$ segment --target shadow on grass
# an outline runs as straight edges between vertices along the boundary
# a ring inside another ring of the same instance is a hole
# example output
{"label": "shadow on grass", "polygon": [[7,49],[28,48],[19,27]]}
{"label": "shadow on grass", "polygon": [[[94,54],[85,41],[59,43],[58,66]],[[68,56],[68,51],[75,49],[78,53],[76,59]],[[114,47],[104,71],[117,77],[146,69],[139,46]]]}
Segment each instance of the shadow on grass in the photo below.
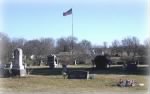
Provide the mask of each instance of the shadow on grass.
{"label": "shadow on grass", "polygon": [[[143,66],[145,67],[138,67],[136,71],[132,71],[122,70],[124,69],[120,66],[116,66],[114,67],[109,68],[111,69],[99,70],[95,70],[94,68],[94,70],[91,68],[68,68],[68,71],[72,71],[79,70],[89,71],[91,75],[92,74],[115,74],[122,75],[126,74],[133,75],[149,75],[148,69],[150,68],[148,67]],[[30,74],[33,75],[46,75],[44,76],[53,75],[61,75],[62,73],[62,68],[56,68],[52,69],[48,68],[28,68],[27,71],[31,71]]]}
{"label": "shadow on grass", "polygon": [[[30,74],[35,75],[61,75],[62,73],[62,68],[56,68],[52,69],[48,68],[28,68],[27,71],[31,71]],[[68,72],[69,71],[81,70],[90,71],[90,68],[67,68]]]}
{"label": "shadow on grass", "polygon": [[95,70],[91,71],[91,73],[98,74],[114,74],[123,75],[125,74],[128,75],[126,74],[131,75],[149,75],[149,71],[148,73],[149,67],[148,66],[140,67],[137,68],[137,70],[131,71],[125,70],[120,66],[114,66],[116,67],[112,67],[108,69],[104,70]]}

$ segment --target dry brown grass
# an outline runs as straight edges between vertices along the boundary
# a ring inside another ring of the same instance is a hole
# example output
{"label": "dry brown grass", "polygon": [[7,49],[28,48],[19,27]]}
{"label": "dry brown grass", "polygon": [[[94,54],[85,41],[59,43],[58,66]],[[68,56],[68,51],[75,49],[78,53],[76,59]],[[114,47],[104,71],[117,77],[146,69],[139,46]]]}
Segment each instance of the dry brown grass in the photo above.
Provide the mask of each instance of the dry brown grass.
{"label": "dry brown grass", "polygon": [[[25,92],[50,92],[48,91],[54,92],[58,91],[69,92],[92,92],[146,92],[148,89],[148,80],[149,76],[144,74],[137,74],[139,75],[134,74],[130,74],[130,75],[123,73],[121,66],[112,66],[111,69],[102,71],[95,71],[95,78],[93,79],[85,80],[73,79],[75,80],[63,79],[63,78],[61,74],[61,69],[59,68],[57,69],[51,70],[46,67],[41,68],[39,67],[35,67],[35,68],[32,75],[28,75],[27,77],[23,78],[0,78],[0,82],[1,86],[0,87],[0,91],[9,92],[9,91],[20,92],[24,91]],[[122,88],[117,86],[116,85],[119,80],[120,79],[130,79],[134,80],[139,83],[143,83],[146,85],[142,87],[137,86],[135,87],[126,87]],[[86,65],[78,65],[76,66],[70,65],[70,70],[75,70],[87,68],[87,69],[92,66]]]}
{"label": "dry brown grass", "polygon": [[[33,76],[31,75],[25,78],[2,78],[0,79],[1,85],[1,87],[0,87],[2,91],[17,91],[33,92],[56,91],[60,90],[61,91],[73,91],[71,92],[80,91],[87,91],[91,92],[98,91],[109,91],[118,92],[122,92],[131,91],[129,92],[136,91],[142,91],[146,92],[148,88],[148,86],[147,82],[148,76],[132,75],[96,75],[95,79],[89,80],[75,80],[63,79],[63,77],[61,76]],[[127,87],[123,88],[116,86],[116,84],[119,80],[120,79],[133,79],[137,81],[138,82],[143,83],[146,85],[143,87],[138,87],[140,86],[132,87]]]}

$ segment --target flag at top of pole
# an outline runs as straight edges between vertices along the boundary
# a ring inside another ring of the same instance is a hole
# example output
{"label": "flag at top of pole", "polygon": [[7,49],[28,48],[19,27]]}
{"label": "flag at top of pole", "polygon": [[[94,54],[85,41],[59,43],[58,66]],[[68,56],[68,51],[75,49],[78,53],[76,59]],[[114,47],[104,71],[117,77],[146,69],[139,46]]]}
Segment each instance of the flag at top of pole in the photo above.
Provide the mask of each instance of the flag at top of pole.
{"label": "flag at top of pole", "polygon": [[71,9],[67,10],[69,11],[63,12],[63,16],[71,15],[72,13],[72,7]]}

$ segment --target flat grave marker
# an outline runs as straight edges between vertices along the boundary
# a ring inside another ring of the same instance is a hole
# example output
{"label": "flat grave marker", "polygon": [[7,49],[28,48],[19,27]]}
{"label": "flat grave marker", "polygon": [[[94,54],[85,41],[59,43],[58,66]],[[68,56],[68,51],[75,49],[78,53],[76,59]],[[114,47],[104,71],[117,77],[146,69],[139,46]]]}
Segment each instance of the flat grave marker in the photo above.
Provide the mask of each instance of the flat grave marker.
{"label": "flat grave marker", "polygon": [[68,79],[89,79],[89,72],[88,71],[78,70],[76,71],[70,71],[68,74]]}

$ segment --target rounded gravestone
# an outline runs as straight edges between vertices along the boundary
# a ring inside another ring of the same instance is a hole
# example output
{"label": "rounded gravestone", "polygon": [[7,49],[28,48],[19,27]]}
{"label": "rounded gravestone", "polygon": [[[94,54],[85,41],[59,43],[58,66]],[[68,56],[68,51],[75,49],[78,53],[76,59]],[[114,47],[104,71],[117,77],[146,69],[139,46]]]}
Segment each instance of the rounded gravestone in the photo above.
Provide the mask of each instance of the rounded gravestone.
{"label": "rounded gravestone", "polygon": [[96,66],[96,69],[106,69],[107,67],[107,63],[108,65],[109,61],[106,57],[107,56],[103,56],[99,55],[95,57],[94,62]]}

